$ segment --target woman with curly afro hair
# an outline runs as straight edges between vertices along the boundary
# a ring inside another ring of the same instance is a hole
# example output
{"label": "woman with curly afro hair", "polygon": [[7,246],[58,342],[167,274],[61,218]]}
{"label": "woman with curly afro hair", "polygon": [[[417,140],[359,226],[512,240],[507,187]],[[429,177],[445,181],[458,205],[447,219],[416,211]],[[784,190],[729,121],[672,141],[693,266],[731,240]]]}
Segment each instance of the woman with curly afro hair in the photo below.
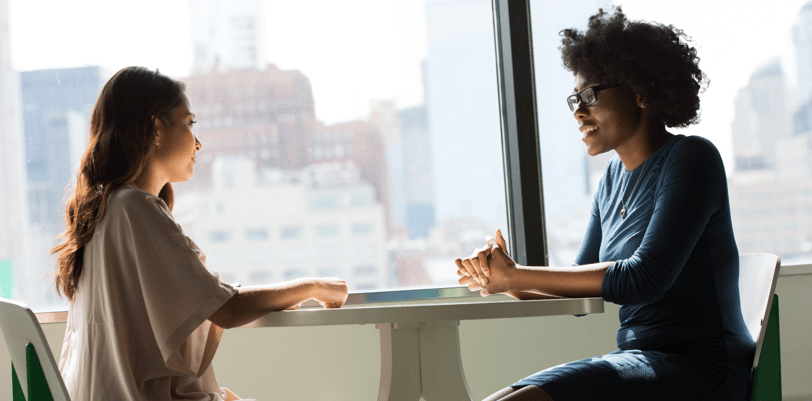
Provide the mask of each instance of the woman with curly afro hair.
{"label": "woman with curly afro hair", "polygon": [[590,156],[614,150],[618,154],[608,163],[594,200],[587,231],[573,267],[520,266],[510,259],[500,231],[470,257],[456,260],[461,283],[484,295],[503,293],[519,299],[558,297],[601,297],[620,306],[617,351],[545,369],[491,395],[487,400],[745,400],[755,345],[742,319],[738,286],[739,256],[733,233],[724,166],[718,150],[705,138],[670,134],[666,128],[683,127],[699,122],[699,92],[707,81],[698,66],[698,57],[685,34],[672,26],[628,20],[619,7],[611,13],[601,10],[590,18],[587,31],[562,30],[562,63],[575,75],[575,88],[567,100]]}

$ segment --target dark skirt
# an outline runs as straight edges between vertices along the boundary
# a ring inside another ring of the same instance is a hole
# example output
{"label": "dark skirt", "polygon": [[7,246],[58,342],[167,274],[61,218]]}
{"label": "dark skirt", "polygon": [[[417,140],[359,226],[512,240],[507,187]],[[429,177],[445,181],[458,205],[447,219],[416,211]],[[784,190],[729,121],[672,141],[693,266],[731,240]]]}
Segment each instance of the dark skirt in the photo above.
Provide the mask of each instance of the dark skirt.
{"label": "dark skirt", "polygon": [[[550,368],[532,375],[514,384],[512,388],[520,388],[529,385],[538,385],[556,401],[582,400],[744,400],[747,396],[749,369],[730,370],[730,358],[723,352],[708,349],[700,345],[683,352],[669,352],[630,350],[616,351],[606,355],[575,361]],[[748,356],[740,354],[741,360],[733,364],[741,366]]]}

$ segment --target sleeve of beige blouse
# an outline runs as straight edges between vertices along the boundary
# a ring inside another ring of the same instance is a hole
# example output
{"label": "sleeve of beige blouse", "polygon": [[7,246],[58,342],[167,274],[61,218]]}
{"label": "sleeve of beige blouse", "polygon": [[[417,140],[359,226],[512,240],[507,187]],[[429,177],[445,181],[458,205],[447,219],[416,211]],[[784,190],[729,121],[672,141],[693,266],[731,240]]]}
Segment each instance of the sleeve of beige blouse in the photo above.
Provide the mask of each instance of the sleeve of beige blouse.
{"label": "sleeve of beige blouse", "polygon": [[149,321],[144,323],[150,325],[164,362],[170,365],[170,359],[177,355],[180,346],[189,335],[236,293],[236,288],[222,282],[204,266],[200,251],[189,238],[184,235],[179,225],[175,222],[163,201],[147,193],[140,192],[126,198],[120,227],[116,231],[122,234],[121,241],[130,241],[129,245],[118,248],[133,252],[129,259],[135,261],[138,280],[137,287],[143,300],[146,314]]}

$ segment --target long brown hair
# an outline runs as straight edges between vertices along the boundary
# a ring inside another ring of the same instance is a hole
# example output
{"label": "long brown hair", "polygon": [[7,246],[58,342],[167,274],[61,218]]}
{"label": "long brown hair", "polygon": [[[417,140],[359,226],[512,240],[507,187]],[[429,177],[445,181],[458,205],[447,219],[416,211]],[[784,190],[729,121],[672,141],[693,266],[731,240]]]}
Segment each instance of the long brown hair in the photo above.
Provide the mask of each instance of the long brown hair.
{"label": "long brown hair", "polygon": [[[84,246],[90,241],[97,224],[103,216],[108,197],[113,191],[134,180],[143,169],[151,144],[155,139],[155,118],[169,123],[169,112],[184,101],[184,84],[159,73],[142,67],[127,67],[117,72],[104,86],[95,104],[90,121],[88,146],[81,160],[75,187],[68,197],[66,211],[66,229],[61,235],[63,242],[51,251],[58,254],[55,278],[57,292],[72,300],[82,271]],[[171,184],[167,183],[161,190],[159,195],[171,209],[174,202],[174,194]]]}

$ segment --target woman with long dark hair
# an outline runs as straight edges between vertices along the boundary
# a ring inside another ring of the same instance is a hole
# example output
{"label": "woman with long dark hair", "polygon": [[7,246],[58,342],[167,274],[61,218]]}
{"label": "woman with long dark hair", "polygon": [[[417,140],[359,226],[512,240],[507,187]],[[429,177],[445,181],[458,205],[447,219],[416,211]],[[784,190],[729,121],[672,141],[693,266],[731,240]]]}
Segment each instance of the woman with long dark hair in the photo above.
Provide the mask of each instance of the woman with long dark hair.
{"label": "woman with long dark hair", "polygon": [[689,45],[683,32],[673,26],[628,20],[619,7],[611,14],[602,10],[590,18],[587,32],[564,29],[561,49],[564,66],[575,74],[575,89],[567,100],[590,156],[614,150],[618,153],[608,164],[594,199],[588,229],[573,267],[518,266],[507,255],[505,242],[500,232],[470,258],[456,260],[461,283],[485,294],[505,293],[519,299],[554,297],[600,297],[621,305],[616,352],[545,369],[491,395],[488,400],[745,400],[754,345],[743,321],[738,288],[739,259],[733,234],[724,165],[717,149],[705,138],[670,134],[666,127],[685,127],[699,121],[699,91],[706,80],[699,67],[695,49]]}
{"label": "woman with long dark hair", "polygon": [[196,155],[202,146],[192,131],[194,117],[183,83],[142,67],[127,67],[116,73],[103,88],[92,112],[88,147],[81,160],[76,186],[67,204],[67,225],[63,242],[53,250],[57,255],[56,289],[70,300],[66,333],[59,366],[72,400],[231,400],[240,398],[217,384],[211,363],[224,328],[244,325],[272,311],[294,308],[312,298],[326,307],[341,307],[348,296],[345,282],[335,278],[307,278],[271,285],[237,288],[222,282],[205,268],[205,256],[183,232],[172,216],[174,195],[171,183],[189,180],[193,176]]}

